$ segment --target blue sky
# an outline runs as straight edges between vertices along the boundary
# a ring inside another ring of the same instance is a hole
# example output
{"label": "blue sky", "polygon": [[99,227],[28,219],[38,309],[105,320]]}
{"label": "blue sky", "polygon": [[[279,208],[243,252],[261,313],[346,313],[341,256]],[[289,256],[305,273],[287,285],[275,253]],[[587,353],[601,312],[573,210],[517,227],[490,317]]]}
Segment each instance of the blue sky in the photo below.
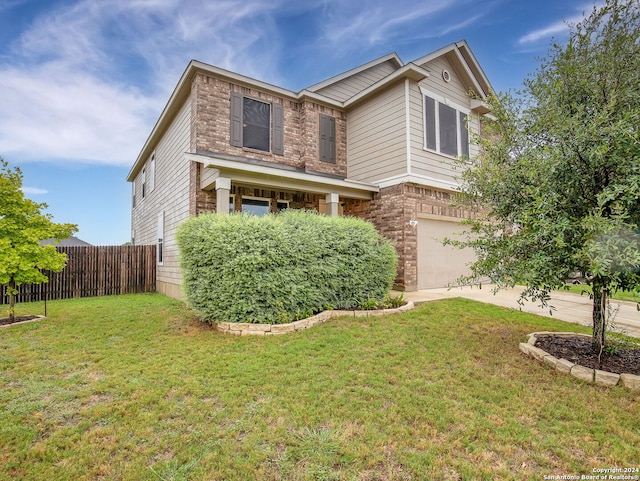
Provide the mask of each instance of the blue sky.
{"label": "blue sky", "polygon": [[130,239],[130,184],[124,179],[189,60],[195,59],[297,91],[393,51],[406,63],[458,40],[466,39],[496,91],[518,90],[553,41],[562,42],[567,38],[567,22],[576,22],[595,5],[587,0],[209,0],[3,0],[0,4],[0,156],[23,171],[25,195],[38,202],[46,202],[56,221],[79,224],[78,237],[96,245],[122,244]]}

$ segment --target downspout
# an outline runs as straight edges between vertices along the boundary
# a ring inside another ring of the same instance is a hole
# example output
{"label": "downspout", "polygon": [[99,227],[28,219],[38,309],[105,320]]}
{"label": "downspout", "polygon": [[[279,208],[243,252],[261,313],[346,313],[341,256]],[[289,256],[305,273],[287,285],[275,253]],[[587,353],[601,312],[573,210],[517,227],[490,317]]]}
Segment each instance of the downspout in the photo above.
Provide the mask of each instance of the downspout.
{"label": "downspout", "polygon": [[[412,171],[411,144],[410,102],[409,98],[410,92],[410,82],[407,77],[405,80],[405,117],[406,139],[407,165],[407,175],[411,177]],[[403,236],[402,243],[404,251],[403,254],[404,261],[403,272],[403,283],[405,290],[407,287],[407,257],[409,254],[407,250],[407,229],[414,229],[405,225],[404,225],[402,230]],[[407,210],[407,200],[406,195],[403,194],[403,210],[402,214],[403,224],[406,220]],[[417,264],[416,266],[416,282],[417,280]]]}
{"label": "downspout", "polygon": [[410,93],[410,81],[407,77],[405,80],[405,116],[406,138],[407,162],[407,174],[410,175],[412,174],[411,141],[411,135],[410,112],[410,101],[409,97]]}

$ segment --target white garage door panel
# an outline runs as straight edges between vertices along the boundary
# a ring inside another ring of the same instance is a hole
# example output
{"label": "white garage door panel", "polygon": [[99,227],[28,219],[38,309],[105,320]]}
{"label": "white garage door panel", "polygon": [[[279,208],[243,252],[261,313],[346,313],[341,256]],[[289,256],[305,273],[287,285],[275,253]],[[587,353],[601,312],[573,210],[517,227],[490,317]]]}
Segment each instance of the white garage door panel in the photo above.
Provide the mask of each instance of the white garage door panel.
{"label": "white garage door panel", "polygon": [[418,225],[418,289],[445,287],[454,283],[457,278],[470,273],[467,264],[474,261],[476,257],[472,249],[459,249],[442,245],[442,239],[446,238],[457,239],[463,238],[458,234],[466,227],[455,222],[427,219],[420,219]]}

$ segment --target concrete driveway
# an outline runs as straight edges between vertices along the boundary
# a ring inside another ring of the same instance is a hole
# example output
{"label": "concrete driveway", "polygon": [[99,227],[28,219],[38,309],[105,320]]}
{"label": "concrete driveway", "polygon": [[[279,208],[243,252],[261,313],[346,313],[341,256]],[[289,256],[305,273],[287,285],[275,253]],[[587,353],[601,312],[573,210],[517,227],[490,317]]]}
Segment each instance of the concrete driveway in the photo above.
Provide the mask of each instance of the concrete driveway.
{"label": "concrete driveway", "polygon": [[[549,308],[541,308],[538,303],[527,301],[522,307],[516,302],[524,288],[518,287],[511,289],[500,290],[494,295],[492,285],[483,285],[481,289],[477,286],[430,289],[404,293],[405,299],[418,303],[449,298],[461,297],[536,314],[559,319],[568,322],[592,326],[592,303],[588,296],[562,292],[552,292],[550,304],[556,308],[551,315]],[[632,302],[612,300],[611,307],[619,309],[614,321],[614,329],[631,336],[640,337],[640,313],[637,309],[636,303]]]}

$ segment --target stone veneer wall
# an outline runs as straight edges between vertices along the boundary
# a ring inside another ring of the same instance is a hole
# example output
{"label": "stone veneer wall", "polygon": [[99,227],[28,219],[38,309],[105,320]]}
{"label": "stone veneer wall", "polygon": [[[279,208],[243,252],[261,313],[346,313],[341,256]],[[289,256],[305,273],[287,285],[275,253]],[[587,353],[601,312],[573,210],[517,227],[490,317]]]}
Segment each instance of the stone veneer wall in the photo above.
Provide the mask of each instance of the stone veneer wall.
{"label": "stone veneer wall", "polygon": [[[201,151],[220,153],[292,166],[346,177],[346,113],[332,107],[309,101],[299,102],[248,86],[234,84],[224,80],[200,73],[195,76],[191,90],[192,96],[191,135],[190,146],[192,151]],[[266,102],[282,104],[284,116],[284,155],[276,155],[251,149],[230,146],[230,101],[232,91]],[[320,162],[319,157],[319,113],[334,117],[336,121],[336,163]]]}
{"label": "stone veneer wall", "polygon": [[471,211],[457,209],[451,206],[451,193],[441,190],[410,183],[404,183],[380,189],[371,201],[349,199],[345,200],[344,214],[363,218],[372,222],[383,236],[392,241],[396,247],[399,262],[397,277],[395,281],[396,285],[408,291],[417,290],[418,278],[417,228],[411,226],[409,221],[418,219],[421,213],[459,219],[472,218],[475,214]]}

